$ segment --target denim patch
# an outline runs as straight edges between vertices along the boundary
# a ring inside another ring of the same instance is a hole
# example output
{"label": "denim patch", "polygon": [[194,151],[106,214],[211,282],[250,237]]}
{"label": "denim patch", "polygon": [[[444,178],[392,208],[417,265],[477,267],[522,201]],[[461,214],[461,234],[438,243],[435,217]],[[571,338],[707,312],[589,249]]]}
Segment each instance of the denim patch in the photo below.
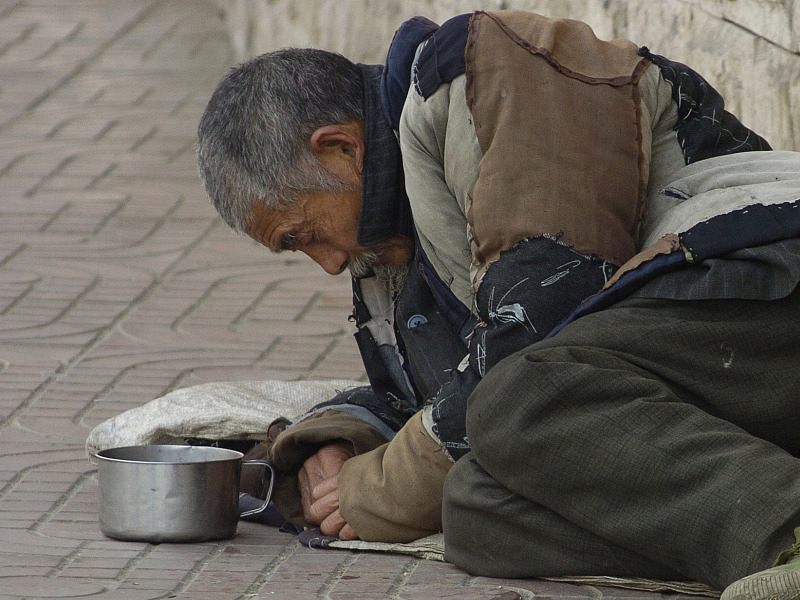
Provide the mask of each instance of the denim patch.
{"label": "denim patch", "polygon": [[525,239],[504,253],[487,270],[476,296],[476,307],[483,326],[476,327],[470,342],[470,364],[481,377],[502,359],[542,339],[585,299],[599,291],[616,270],[618,266],[597,257],[583,255],[547,235]]}
{"label": "denim patch", "polygon": [[427,400],[436,394],[443,384],[449,380],[452,372],[466,355],[468,350],[465,342],[457,333],[448,319],[449,313],[439,306],[423,274],[421,265],[416,259],[409,269],[406,284],[397,302],[396,313],[396,326],[407,363],[408,371],[418,396],[423,400]]}
{"label": "denim patch", "polygon": [[652,53],[644,46],[639,53],[658,67],[664,79],[671,83],[673,100],[677,106],[679,120],[674,128],[687,165],[704,159],[747,151],[764,151],[771,150],[769,143],[744,125],[733,115],[725,109],[724,99],[704,78],[687,66]]}
{"label": "denim patch", "polygon": [[[349,413],[348,407],[362,407],[393,431],[398,431],[412,415],[417,412],[418,407],[408,405],[408,403],[387,393],[379,394],[368,385],[349,389],[339,393],[330,400],[316,405],[313,410],[318,411],[326,408]],[[380,431],[386,436],[383,427],[377,426]]]}
{"label": "denim patch", "polygon": [[431,401],[432,409],[433,430],[439,439],[440,444],[445,452],[455,461],[468,452],[470,448],[466,433],[466,415],[468,398],[477,385],[480,379],[471,367],[463,371],[454,371],[451,380],[442,387],[436,397]]}
{"label": "denim patch", "polygon": [[381,86],[381,102],[384,116],[394,131],[398,130],[402,111],[410,84],[410,74],[418,46],[438,29],[438,25],[425,17],[416,16],[403,23],[395,33],[387,54],[386,64],[382,75]]}
{"label": "denim patch", "polygon": [[420,55],[414,71],[414,85],[417,92],[427,100],[442,85],[450,82],[456,77],[465,72],[465,50],[472,14],[463,14],[452,18],[444,23],[428,40]]}

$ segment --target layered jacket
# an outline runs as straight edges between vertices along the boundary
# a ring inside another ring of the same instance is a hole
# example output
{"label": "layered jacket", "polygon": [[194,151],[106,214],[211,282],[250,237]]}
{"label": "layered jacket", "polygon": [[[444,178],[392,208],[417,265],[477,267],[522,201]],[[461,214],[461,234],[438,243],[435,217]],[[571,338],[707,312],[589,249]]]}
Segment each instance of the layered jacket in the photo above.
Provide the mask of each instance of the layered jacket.
{"label": "layered jacket", "polygon": [[[791,293],[800,277],[800,153],[772,151],[767,142],[726,111],[722,97],[696,72],[627,41],[600,41],[584,23],[514,11],[479,12],[454,18],[440,27],[422,17],[410,20],[397,31],[380,78],[380,110],[366,115],[397,134],[416,250],[404,291],[394,299],[376,276],[354,281],[356,335],[371,385],[347,390],[286,430],[273,452],[277,467],[289,475],[326,440],[347,440],[358,454],[381,452],[381,460],[354,461],[340,479],[342,510],[364,490],[358,482],[372,477],[364,470],[386,468],[386,449],[411,416],[447,463],[469,451],[465,420],[468,396],[486,372],[508,355],[556,333],[582,316],[632,295],[680,300],[731,298],[776,299]],[[329,439],[319,434],[320,423],[335,417],[339,432]],[[287,516],[301,522],[296,504],[282,507]],[[392,468],[414,471],[409,458]],[[365,85],[375,93],[376,86],[365,77]]]}

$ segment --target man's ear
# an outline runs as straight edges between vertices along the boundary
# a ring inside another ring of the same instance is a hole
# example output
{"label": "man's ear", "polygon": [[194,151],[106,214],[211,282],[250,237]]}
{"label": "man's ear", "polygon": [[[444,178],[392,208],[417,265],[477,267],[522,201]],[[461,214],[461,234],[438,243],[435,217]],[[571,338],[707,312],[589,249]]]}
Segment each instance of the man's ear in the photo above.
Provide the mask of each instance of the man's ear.
{"label": "man's ear", "polygon": [[347,123],[326,125],[315,130],[311,135],[310,144],[316,156],[325,167],[335,172],[345,164],[359,174],[362,172],[365,148],[364,143],[364,127],[361,121],[352,121]]}

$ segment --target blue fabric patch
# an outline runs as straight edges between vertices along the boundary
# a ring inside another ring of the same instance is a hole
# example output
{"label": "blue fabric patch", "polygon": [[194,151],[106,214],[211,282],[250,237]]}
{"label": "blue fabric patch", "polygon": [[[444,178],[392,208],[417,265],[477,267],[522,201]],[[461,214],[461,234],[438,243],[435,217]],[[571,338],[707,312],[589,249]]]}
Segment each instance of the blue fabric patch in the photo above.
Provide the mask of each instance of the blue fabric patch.
{"label": "blue fabric patch", "polygon": [[[370,424],[381,432],[384,437],[391,439],[394,435],[419,408],[418,406],[411,407],[402,401],[388,394],[379,394],[371,386],[360,386],[339,393],[331,399],[317,405],[310,411],[306,415],[326,409],[330,409],[348,413]],[[364,409],[362,413],[354,409]]]}
{"label": "blue fabric patch", "polygon": [[465,48],[472,14],[465,14],[453,18],[445,22],[432,36],[420,54],[414,74],[414,85],[418,93],[426,99],[432,95],[442,84],[448,83],[465,72]]}
{"label": "blue fabric patch", "polygon": [[659,68],[664,79],[672,83],[672,97],[677,106],[679,120],[675,130],[687,165],[708,158],[747,151],[761,151],[772,150],[768,142],[743,125],[735,116],[725,110],[723,97],[700,75],[685,65],[652,53],[644,46],[638,53],[649,60]]}
{"label": "blue fabric patch", "polygon": [[[279,512],[273,502],[270,501],[266,509],[256,514],[241,517],[242,521],[256,522],[280,528],[285,531],[290,532],[299,532],[299,529],[287,521]],[[258,508],[263,504],[263,500],[256,498],[245,493],[240,493],[238,503],[240,513]]]}
{"label": "blue fabric patch", "polygon": [[700,223],[680,235],[681,242],[689,251],[697,263],[709,258],[724,255],[738,249],[765,245],[776,241],[800,236],[800,198],[797,201],[770,205],[753,205],[721,215]]}
{"label": "blue fabric patch", "polygon": [[384,116],[394,130],[398,131],[400,118],[411,81],[411,70],[417,47],[438,29],[438,25],[425,17],[417,16],[403,23],[395,33],[388,51],[386,62],[381,83],[381,102]]}
{"label": "blue fabric patch", "polygon": [[418,235],[414,229],[415,249],[415,257],[421,267],[423,277],[437,305],[446,317],[453,331],[458,334],[461,339],[465,340],[477,322],[477,318],[471,314],[470,309],[462,303],[441,279],[422,248]]}
{"label": "blue fabric patch", "polygon": [[329,536],[322,533],[320,528],[302,530],[297,536],[297,539],[299,543],[310,548],[323,549],[328,548],[332,542],[339,541],[338,537]]}
{"label": "blue fabric patch", "polygon": [[506,357],[542,339],[585,299],[600,290],[616,270],[616,266],[595,256],[582,255],[563,243],[546,236],[538,236],[520,241],[510,249],[502,252],[499,260],[492,263],[486,271],[476,295],[475,303],[478,314],[485,326],[476,328],[470,340],[470,364],[480,376],[484,376],[493,366]]}
{"label": "blue fabric patch", "polygon": [[[691,255],[695,265],[709,259],[724,256],[737,250],[762,246],[782,240],[800,237],[800,198],[796,201],[771,205],[753,205],[728,213],[716,216],[693,227],[679,235],[681,243]],[[547,337],[552,337],[567,325],[581,317],[603,309],[629,296],[650,281],[662,275],[690,265],[683,250],[679,249],[667,255],[660,255],[626,273],[610,288],[588,299],[563,320]]]}
{"label": "blue fabric patch", "polygon": [[438,438],[443,449],[453,461],[458,460],[470,450],[466,432],[466,418],[468,399],[471,394],[481,379],[469,365],[464,371],[453,371],[451,380],[443,385],[436,396],[430,401],[432,406],[431,416],[433,421],[433,430]]}
{"label": "blue fabric patch", "polygon": [[[450,378],[450,372],[456,368],[467,353],[467,347],[463,338],[459,336],[446,306],[442,306],[433,293],[431,282],[423,274],[418,254],[409,269],[405,286],[396,303],[395,315],[396,319],[399,345],[406,360],[405,366],[412,381],[418,398],[424,401],[433,396]],[[449,293],[448,289],[439,280],[439,285]]]}
{"label": "blue fabric patch", "polygon": [[672,271],[688,264],[684,251],[680,249],[667,255],[659,255],[653,259],[622,275],[618,281],[611,287],[589,298],[549,332],[545,339],[555,335],[569,324],[579,318],[601,310],[627,297],[646,283],[659,275]]}

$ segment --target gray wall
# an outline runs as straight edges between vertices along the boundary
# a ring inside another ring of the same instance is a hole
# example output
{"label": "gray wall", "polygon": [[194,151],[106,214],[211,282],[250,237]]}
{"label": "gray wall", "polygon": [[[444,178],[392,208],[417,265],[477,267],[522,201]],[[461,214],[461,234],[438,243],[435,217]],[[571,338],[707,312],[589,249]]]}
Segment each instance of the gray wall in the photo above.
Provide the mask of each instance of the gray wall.
{"label": "gray wall", "polygon": [[493,10],[506,8],[532,10],[548,16],[574,18],[588,22],[602,39],[627,38],[671,59],[690,64],[726,97],[727,107],[747,125],[768,139],[776,149],[800,150],[800,0],[473,0],[229,0],[215,0],[223,10],[235,49],[240,59],[285,46],[311,46],[337,51],[359,62],[382,62],[393,32],[402,21],[414,15],[424,15],[440,23],[449,17],[478,8]]}

